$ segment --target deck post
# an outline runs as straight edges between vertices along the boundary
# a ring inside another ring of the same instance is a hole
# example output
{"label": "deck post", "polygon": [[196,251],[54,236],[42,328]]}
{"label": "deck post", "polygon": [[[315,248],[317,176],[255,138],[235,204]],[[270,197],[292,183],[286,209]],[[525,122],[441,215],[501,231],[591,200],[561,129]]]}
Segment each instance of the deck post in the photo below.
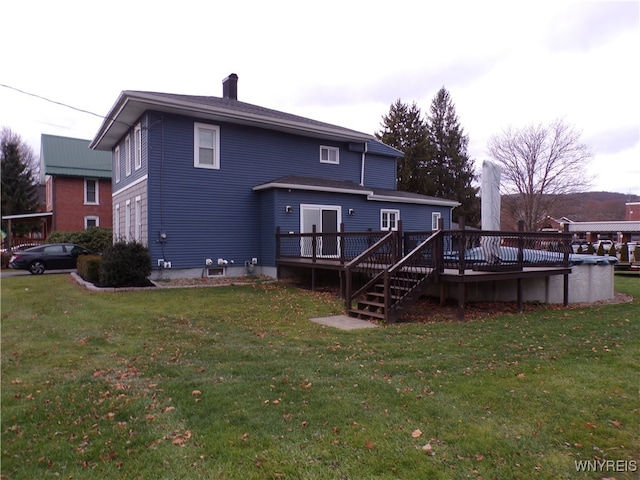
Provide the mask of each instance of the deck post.
{"label": "deck post", "polygon": [[389,323],[389,319],[390,295],[391,297],[390,288],[390,283],[389,270],[385,269],[383,274],[384,282],[384,319],[385,323]]}
{"label": "deck post", "polygon": [[347,312],[351,309],[352,298],[351,300],[352,292],[352,287],[351,268],[347,265],[344,271],[345,277],[345,305]]}
{"label": "deck post", "polygon": [[339,239],[338,246],[340,250],[340,265],[344,265],[345,261],[345,238],[344,234],[345,232],[345,228],[344,223],[341,223],[340,226],[339,231],[340,231],[339,235]]}
{"label": "deck post", "polygon": [[[563,258],[563,265],[566,269],[569,265],[569,252],[571,248],[570,240],[568,235],[565,235],[563,239],[563,249],[564,253]],[[569,274],[565,274],[563,281],[563,306],[567,307],[569,303]],[[565,233],[569,233],[569,224],[565,223],[563,229]]]}
{"label": "deck post", "polygon": [[458,237],[458,248],[459,270],[459,274],[463,276],[466,268],[466,263],[465,259],[466,253],[466,241],[465,224],[465,220],[463,216],[459,216],[459,225],[460,233]]}
{"label": "deck post", "polygon": [[312,227],[312,262],[315,263],[317,259],[317,237],[316,232],[317,234],[316,227],[315,223]]}

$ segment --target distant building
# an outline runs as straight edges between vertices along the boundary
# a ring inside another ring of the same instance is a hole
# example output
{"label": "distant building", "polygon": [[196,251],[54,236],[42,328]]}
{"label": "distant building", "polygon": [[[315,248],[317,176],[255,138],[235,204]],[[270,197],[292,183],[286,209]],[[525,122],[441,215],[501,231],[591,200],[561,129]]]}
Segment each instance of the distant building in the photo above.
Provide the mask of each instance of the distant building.
{"label": "distant building", "polygon": [[640,221],[640,202],[628,202],[625,204],[626,208],[626,217],[625,217],[627,221]]}
{"label": "distant building", "polygon": [[43,134],[41,138],[41,183],[46,184],[46,211],[54,214],[48,218],[49,225],[48,232],[59,231],[80,231],[93,226],[112,228],[111,174],[112,158],[110,153],[88,149],[90,141],[80,139]]}

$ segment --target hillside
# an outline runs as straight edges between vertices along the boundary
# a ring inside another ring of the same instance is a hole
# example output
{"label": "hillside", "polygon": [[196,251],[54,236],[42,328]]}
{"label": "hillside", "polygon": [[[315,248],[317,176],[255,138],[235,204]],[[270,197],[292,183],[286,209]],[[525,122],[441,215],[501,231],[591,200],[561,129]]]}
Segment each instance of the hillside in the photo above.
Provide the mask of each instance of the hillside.
{"label": "hillside", "polygon": [[[626,220],[626,202],[640,201],[640,196],[608,192],[583,192],[585,193],[568,194],[560,196],[553,210],[549,212],[549,216],[558,219],[565,217],[575,222]],[[517,230],[517,221],[514,217],[513,212],[509,211],[509,196],[502,196],[501,207],[501,228],[507,230]]]}

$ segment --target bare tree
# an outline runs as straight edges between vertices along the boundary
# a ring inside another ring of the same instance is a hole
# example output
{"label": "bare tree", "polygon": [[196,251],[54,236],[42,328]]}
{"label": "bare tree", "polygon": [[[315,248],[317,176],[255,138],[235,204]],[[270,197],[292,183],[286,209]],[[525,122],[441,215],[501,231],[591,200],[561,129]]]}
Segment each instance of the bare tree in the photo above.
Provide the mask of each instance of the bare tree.
{"label": "bare tree", "polygon": [[587,165],[593,155],[589,148],[580,141],[580,133],[562,119],[557,119],[548,124],[529,125],[516,131],[510,127],[488,141],[488,154],[502,166],[501,192],[506,196],[503,203],[505,208],[509,208],[516,220],[523,220],[528,231],[537,231],[539,223],[548,216],[561,195],[583,191],[591,185],[591,179],[585,174]]}

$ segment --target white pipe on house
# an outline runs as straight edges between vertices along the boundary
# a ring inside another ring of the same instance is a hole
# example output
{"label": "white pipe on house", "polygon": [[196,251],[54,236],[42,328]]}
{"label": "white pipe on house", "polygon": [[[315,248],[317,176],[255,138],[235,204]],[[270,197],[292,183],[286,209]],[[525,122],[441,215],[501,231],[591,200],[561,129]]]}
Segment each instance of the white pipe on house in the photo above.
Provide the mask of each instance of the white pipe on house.
{"label": "white pipe on house", "polygon": [[364,150],[362,154],[361,167],[361,173],[360,186],[364,186],[365,165],[365,159],[367,151],[367,143],[365,140],[364,146]]}

